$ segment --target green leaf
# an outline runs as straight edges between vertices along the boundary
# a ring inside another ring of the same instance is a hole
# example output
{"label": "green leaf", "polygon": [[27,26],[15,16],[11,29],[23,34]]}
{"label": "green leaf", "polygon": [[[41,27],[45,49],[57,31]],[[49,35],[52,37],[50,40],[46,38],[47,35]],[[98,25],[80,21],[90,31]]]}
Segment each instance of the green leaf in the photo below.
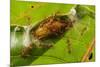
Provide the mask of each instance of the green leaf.
{"label": "green leaf", "polygon": [[[95,16],[94,18],[95,11],[95,7],[93,6],[88,6],[80,5],[78,6],[70,4],[65,4],[49,3],[45,3],[31,2],[27,2],[11,0],[11,65],[14,66],[32,65],[41,64],[51,64],[66,63],[77,62],[81,62],[81,60],[83,56],[87,50],[88,48],[86,47],[90,45],[88,44],[95,36]],[[49,48],[33,48],[31,56],[25,58],[21,57],[21,53],[24,47],[25,47],[25,43],[23,43],[25,35],[26,29],[25,31],[25,26],[34,25],[39,23],[40,25],[40,21],[41,21],[47,18],[45,17],[51,16],[57,14],[57,15],[62,14],[69,14],[69,13],[72,8],[76,8],[75,9],[77,13],[76,14],[78,17],[75,16],[75,18],[77,18],[76,22],[74,23],[72,28],[71,28],[67,31],[60,37],[53,39],[49,39],[50,43],[53,43],[53,47]],[[89,61],[94,61],[95,59],[95,53],[93,50],[93,58]],[[85,13],[82,13],[82,11],[85,11]]]}
{"label": "green leaf", "polygon": [[86,6],[88,5],[80,6],[82,5],[77,5],[76,9],[77,15],[79,18],[86,16],[84,15],[89,15],[91,17],[95,18],[95,6],[91,5]]}
{"label": "green leaf", "polygon": [[[19,25],[23,26],[26,25],[33,24],[42,20],[45,18],[48,18],[46,17],[50,16],[60,13],[61,14],[68,13],[73,6],[76,6],[71,4],[70,5],[64,4],[50,3],[45,3],[31,2],[15,1],[11,0],[11,25],[15,24],[13,25]],[[34,8],[30,8],[33,6],[34,6]],[[30,17],[30,21],[29,19]]]}
{"label": "green leaf", "polygon": [[[40,57],[36,60],[32,62],[32,65],[39,64],[45,64],[62,63],[77,62],[81,62],[82,57],[86,51],[87,49],[88,43],[92,40],[90,39],[94,38],[94,28],[95,24],[94,23],[94,19],[90,18],[92,17],[86,16],[85,17],[75,23],[74,28],[71,29],[67,32],[66,33],[64,37],[55,44],[54,43],[54,47],[50,49],[46,52]],[[67,44],[68,46],[67,40],[70,39],[71,41],[71,48],[72,50],[70,54],[68,52],[68,48]],[[84,31],[81,30],[86,26],[88,27],[88,29],[81,37],[80,33]]]}

